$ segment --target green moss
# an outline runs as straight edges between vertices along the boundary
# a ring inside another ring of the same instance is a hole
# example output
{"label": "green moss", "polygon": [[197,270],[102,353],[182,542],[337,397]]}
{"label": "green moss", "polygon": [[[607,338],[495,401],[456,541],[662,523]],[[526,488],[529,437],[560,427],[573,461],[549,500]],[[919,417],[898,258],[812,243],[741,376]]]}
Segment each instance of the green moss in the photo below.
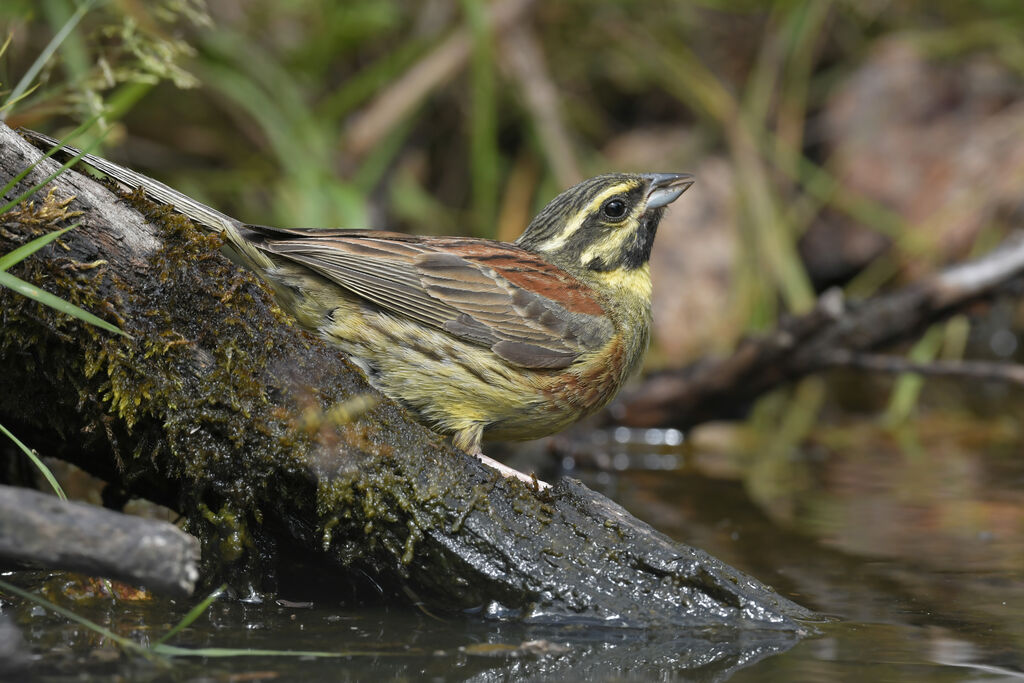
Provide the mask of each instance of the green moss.
{"label": "green moss", "polygon": [[215,513],[204,504],[200,504],[198,508],[204,519],[216,528],[220,535],[220,540],[218,546],[220,558],[228,562],[237,562],[247,553],[254,550],[254,545],[246,523],[232,507],[226,504]]}
{"label": "green moss", "polygon": [[[101,262],[89,239],[76,248],[75,231],[69,234],[70,250],[56,243],[19,265],[16,274],[117,323],[133,338],[115,337],[9,293],[0,292],[5,324],[0,335],[0,360],[22,355],[11,381],[31,385],[39,405],[25,406],[0,395],[0,415],[33,424],[40,440],[56,432],[52,454],[74,460],[128,491],[166,494],[160,502],[184,513],[187,528],[204,542],[204,575],[211,584],[225,579],[255,583],[272,574],[278,546],[292,534],[303,549],[322,547],[341,565],[380,566],[380,574],[404,574],[422,558],[423,537],[432,529],[457,534],[471,512],[489,512],[489,493],[494,486],[510,486],[495,475],[482,482],[462,483],[463,466],[438,437],[424,439],[424,429],[408,424],[400,409],[371,390],[341,355],[308,337],[297,354],[294,322],[277,307],[265,286],[218,254],[222,240],[136,193],[123,197],[158,229],[161,246],[145,264]],[[53,228],[54,207],[22,208],[2,219],[12,229],[0,235],[0,252]],[[536,514],[537,499],[523,489],[519,504],[524,514]]]}
{"label": "green moss", "polygon": [[[275,472],[304,467],[301,456],[309,450],[309,435],[295,428],[290,411],[268,411],[268,364],[280,361],[280,345],[272,333],[292,324],[255,281],[218,256],[219,238],[198,231],[189,221],[136,195],[126,199],[160,229],[163,245],[148,264],[151,287],[129,288],[107,264],[75,260],[77,255],[62,255],[60,242],[50,248],[45,258],[33,257],[18,265],[16,275],[40,285],[79,306],[112,319],[132,334],[132,341],[114,337],[9,292],[1,293],[5,323],[0,339],[0,357],[24,356],[22,376],[16,380],[41,386],[38,427],[55,427],[66,436],[84,432],[101,441],[104,434],[124,484],[153,474],[154,464],[160,475],[183,483],[175,507],[189,515],[189,527],[206,540],[212,564],[223,567],[241,558],[253,545],[246,525],[260,518],[259,505]],[[3,217],[4,237],[13,247],[75,216],[50,196],[41,203],[22,206]],[[58,406],[72,404],[78,409],[79,420],[62,420]],[[20,406],[3,405],[3,413],[25,418]],[[130,452],[120,451],[125,443],[133,444]],[[273,320],[272,330],[258,322]],[[196,376],[197,357],[204,372]],[[211,508],[219,511],[214,520],[208,512]]]}

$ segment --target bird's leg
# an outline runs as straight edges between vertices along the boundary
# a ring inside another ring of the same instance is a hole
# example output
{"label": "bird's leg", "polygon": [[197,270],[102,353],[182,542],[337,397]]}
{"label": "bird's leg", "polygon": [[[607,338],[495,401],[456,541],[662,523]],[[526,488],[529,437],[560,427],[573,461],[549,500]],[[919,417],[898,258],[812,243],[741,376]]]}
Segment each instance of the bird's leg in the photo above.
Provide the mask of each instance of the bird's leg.
{"label": "bird's leg", "polygon": [[552,486],[533,475],[528,475],[495,460],[483,454],[481,445],[482,437],[482,426],[475,424],[473,428],[461,430],[454,435],[453,440],[455,445],[471,455],[475,456],[484,464],[499,472],[503,477],[513,477],[531,486],[536,486],[537,490],[546,490]]}
{"label": "bird's leg", "polygon": [[471,454],[478,458],[482,463],[496,470],[505,477],[514,477],[524,482],[530,486],[536,485],[538,490],[545,490],[551,487],[550,484],[535,477],[535,475],[530,475],[510,467],[485,455],[480,450]]}

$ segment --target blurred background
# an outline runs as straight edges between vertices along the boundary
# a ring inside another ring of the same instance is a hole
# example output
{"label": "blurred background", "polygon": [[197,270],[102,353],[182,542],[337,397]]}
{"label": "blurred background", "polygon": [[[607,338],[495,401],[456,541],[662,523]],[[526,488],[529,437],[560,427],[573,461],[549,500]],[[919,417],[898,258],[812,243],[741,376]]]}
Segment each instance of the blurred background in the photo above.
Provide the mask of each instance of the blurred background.
{"label": "blurred background", "polygon": [[[698,183],[666,214],[653,253],[655,335],[645,370],[676,368],[731,350],[742,336],[770,329],[783,315],[806,312],[825,288],[840,286],[851,300],[891,290],[946,265],[984,253],[1024,224],[1024,4],[1017,0],[793,0],[789,1],[461,0],[315,2],[311,0],[120,1],[6,0],[0,10],[6,49],[0,59],[0,86],[10,92],[58,34],[66,33],[6,121],[58,135],[96,118],[76,144],[105,135],[97,152],[151,175],[244,221],[283,226],[365,227],[513,240],[550,197],[583,178],[607,171],[687,171]],[[818,610],[914,629],[870,631],[832,644],[850,657],[899,641],[894,660],[973,659],[1019,672],[1024,668],[1024,484],[1022,392],[1009,384],[835,371],[789,385],[761,399],[743,420],[702,425],[685,434],[671,430],[579,430],[542,445],[569,469],[674,537],[697,544]],[[894,350],[920,361],[963,358],[1019,361],[1024,312],[1017,297],[1008,295],[935,326],[920,339]]]}
{"label": "blurred background", "polygon": [[4,87],[12,88],[61,29],[70,31],[33,82],[37,87],[8,112],[8,123],[62,133],[99,114],[102,118],[84,137],[108,130],[100,150],[244,220],[284,226],[377,227],[427,234],[468,234],[511,241],[553,194],[585,177],[608,171],[691,171],[700,185],[668,214],[654,257],[657,332],[650,367],[680,366],[706,353],[731,348],[739,334],[772,326],[781,313],[807,310],[822,287],[838,284],[860,297],[991,246],[1020,219],[1024,169],[1021,98],[1024,63],[1024,6],[1014,0],[902,2],[644,2],[607,0],[546,3],[523,0],[291,2],[170,0],[150,3],[13,0],[0,9],[10,40],[0,67]]}

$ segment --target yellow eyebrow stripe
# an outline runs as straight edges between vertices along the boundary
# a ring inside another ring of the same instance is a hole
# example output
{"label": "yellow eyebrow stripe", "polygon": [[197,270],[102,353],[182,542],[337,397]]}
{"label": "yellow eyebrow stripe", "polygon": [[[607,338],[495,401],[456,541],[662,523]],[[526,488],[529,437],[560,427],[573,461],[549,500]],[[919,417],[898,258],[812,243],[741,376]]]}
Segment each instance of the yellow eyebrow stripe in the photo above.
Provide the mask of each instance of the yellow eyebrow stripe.
{"label": "yellow eyebrow stripe", "polygon": [[608,188],[598,195],[582,210],[578,211],[558,234],[537,245],[538,251],[553,251],[561,248],[575,232],[579,230],[584,220],[602,203],[611,196],[630,191],[636,184],[628,181]]}

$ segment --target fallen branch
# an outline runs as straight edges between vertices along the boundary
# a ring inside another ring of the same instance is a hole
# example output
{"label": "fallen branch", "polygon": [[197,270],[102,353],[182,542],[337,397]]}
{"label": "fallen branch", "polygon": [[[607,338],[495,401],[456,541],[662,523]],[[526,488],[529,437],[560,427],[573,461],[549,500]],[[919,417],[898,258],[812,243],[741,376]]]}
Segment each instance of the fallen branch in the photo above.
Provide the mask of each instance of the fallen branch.
{"label": "fallen branch", "polygon": [[[409,418],[400,407],[376,393],[338,350],[301,330],[279,311],[262,285],[218,253],[219,239],[199,233],[188,221],[135,195],[120,199],[90,179],[70,171],[53,182],[51,194],[0,218],[0,254],[55,226],[42,215],[66,204],[82,225],[14,267],[12,273],[119,324],[131,337],[113,336],[0,289],[0,374],[6,381],[0,396],[0,420],[48,455],[68,460],[132,494],[155,500],[184,514],[188,529],[202,540],[205,582],[228,581],[241,590],[275,591],[290,571],[306,587],[315,576],[362,599],[370,588],[387,596],[409,596],[432,609],[481,609],[494,616],[542,621],[588,620],[607,625],[754,625],[796,633],[805,610],[700,551],[674,542],[575,481],[564,480],[541,494],[519,481],[505,479]],[[6,127],[0,127],[0,183],[38,159],[40,154]],[[32,183],[55,166],[47,160],[24,181]]]}
{"label": "fallen branch", "polygon": [[[704,359],[685,369],[653,375],[638,389],[619,399],[609,413],[614,420],[635,427],[669,426],[683,428],[708,420],[740,416],[757,397],[784,383],[841,364],[853,363],[858,355],[913,337],[931,324],[957,313],[976,301],[992,296],[1003,286],[1024,275],[1024,234],[1014,234],[991,252],[975,260],[960,264],[904,288],[852,305],[845,303],[839,290],[826,291],[810,313],[785,320],[770,334],[743,340],[731,355],[714,359]],[[1017,377],[1018,372],[975,364],[968,366],[988,379]]]}
{"label": "fallen branch", "polygon": [[169,523],[127,515],[88,504],[66,501],[28,489],[0,486],[0,559],[73,571],[121,580],[174,596],[186,596],[192,593],[198,579],[199,541]]}
{"label": "fallen branch", "polygon": [[1024,365],[1010,362],[986,361],[944,361],[918,362],[899,356],[859,353],[841,349],[825,355],[822,360],[831,367],[854,368],[873,372],[898,374],[909,373],[925,376],[962,378],[983,381],[1003,382],[1024,385]]}

